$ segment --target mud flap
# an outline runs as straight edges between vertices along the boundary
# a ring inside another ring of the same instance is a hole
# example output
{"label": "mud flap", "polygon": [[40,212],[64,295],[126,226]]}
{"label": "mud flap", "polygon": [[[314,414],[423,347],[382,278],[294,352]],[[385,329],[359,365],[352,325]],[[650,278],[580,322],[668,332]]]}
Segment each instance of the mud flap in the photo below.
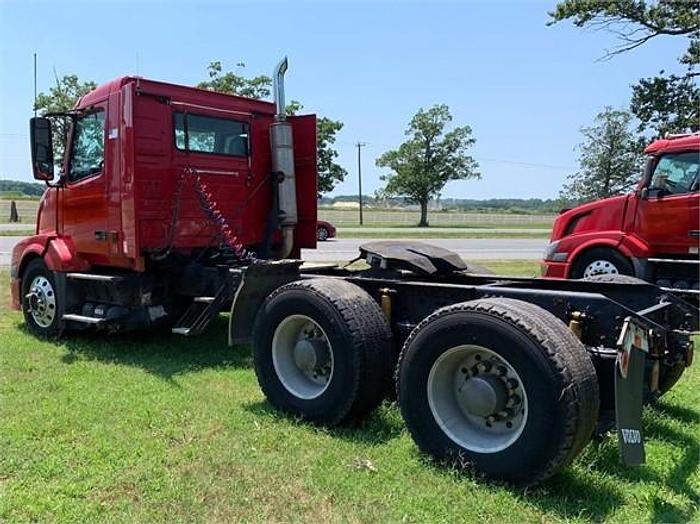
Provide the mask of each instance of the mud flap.
{"label": "mud flap", "polygon": [[625,320],[618,342],[618,351],[615,369],[615,407],[619,449],[622,462],[626,465],[638,465],[645,463],[645,454],[641,420],[642,416],[645,362],[645,355],[649,350],[648,336],[645,328],[635,323],[633,318],[629,317]]}
{"label": "mud flap", "polygon": [[277,288],[289,282],[300,279],[299,268],[303,261],[293,260],[282,260],[278,261],[261,261],[241,269],[232,269],[231,271],[241,273],[240,283],[233,298],[229,323],[229,346],[248,342],[251,334],[255,317],[260,306],[268,295]]}

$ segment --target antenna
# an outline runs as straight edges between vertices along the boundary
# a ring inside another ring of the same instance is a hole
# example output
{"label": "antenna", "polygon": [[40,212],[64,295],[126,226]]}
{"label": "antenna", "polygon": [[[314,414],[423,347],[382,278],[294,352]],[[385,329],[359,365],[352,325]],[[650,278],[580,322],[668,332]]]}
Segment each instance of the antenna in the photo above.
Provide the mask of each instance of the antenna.
{"label": "antenna", "polygon": [[34,107],[33,105],[34,113],[34,117],[38,116],[37,115],[37,60],[37,53],[35,52],[33,56],[34,62]]}

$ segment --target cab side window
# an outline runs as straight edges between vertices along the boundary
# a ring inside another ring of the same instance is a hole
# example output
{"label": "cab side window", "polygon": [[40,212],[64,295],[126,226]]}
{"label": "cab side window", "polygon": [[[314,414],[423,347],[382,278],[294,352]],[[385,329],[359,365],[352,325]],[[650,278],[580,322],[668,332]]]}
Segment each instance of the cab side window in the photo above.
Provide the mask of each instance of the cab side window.
{"label": "cab side window", "polygon": [[698,190],[698,176],[700,156],[697,152],[689,152],[685,153],[669,154],[660,158],[653,174],[649,188],[650,192],[654,192],[655,196],[671,194],[683,194]]}
{"label": "cab side window", "polygon": [[98,174],[102,172],[104,163],[105,117],[105,112],[101,110],[84,115],[77,119],[75,123],[68,179],[70,181],[77,181]]}

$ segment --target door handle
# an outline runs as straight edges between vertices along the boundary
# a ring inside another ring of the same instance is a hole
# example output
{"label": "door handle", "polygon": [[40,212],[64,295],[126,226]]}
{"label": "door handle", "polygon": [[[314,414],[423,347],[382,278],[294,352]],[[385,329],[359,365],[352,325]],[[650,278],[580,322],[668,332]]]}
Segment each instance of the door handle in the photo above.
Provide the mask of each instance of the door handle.
{"label": "door handle", "polygon": [[689,236],[693,238],[700,238],[700,230],[690,230],[689,232]]}

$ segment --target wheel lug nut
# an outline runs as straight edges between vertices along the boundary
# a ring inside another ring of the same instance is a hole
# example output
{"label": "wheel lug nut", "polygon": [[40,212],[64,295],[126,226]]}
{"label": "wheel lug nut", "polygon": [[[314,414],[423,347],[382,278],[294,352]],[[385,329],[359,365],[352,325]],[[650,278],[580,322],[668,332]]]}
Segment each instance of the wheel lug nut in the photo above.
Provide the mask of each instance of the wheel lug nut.
{"label": "wheel lug nut", "polygon": [[500,376],[506,376],[507,372],[507,368],[506,370],[505,366],[499,366],[497,369]]}
{"label": "wheel lug nut", "polygon": [[507,385],[509,389],[516,389],[519,385],[517,380],[512,378],[507,380]]}

